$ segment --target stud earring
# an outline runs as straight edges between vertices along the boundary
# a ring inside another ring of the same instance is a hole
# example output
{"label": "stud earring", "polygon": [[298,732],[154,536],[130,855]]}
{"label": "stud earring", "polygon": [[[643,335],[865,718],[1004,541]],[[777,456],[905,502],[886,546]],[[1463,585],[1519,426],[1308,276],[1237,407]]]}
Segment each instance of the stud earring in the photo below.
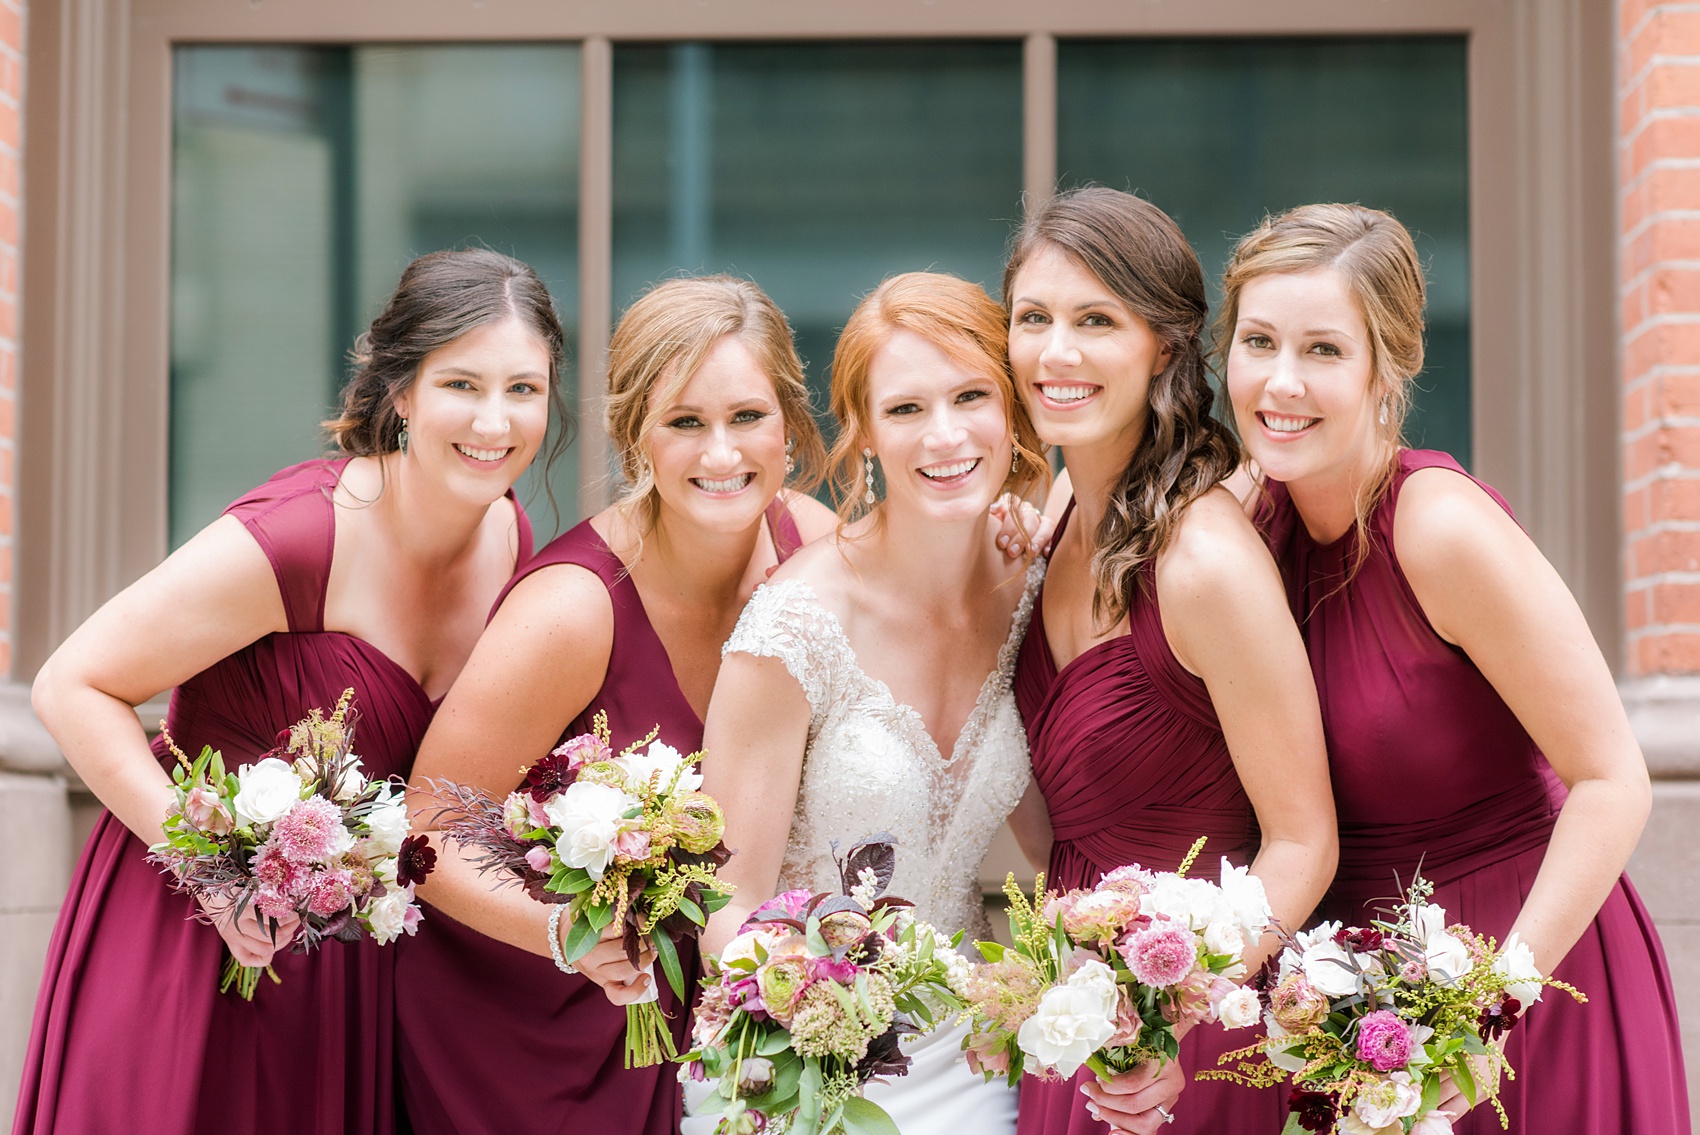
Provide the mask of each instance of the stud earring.
{"label": "stud earring", "polygon": [[788,437],[786,445],[786,450],[785,473],[788,478],[795,472],[795,462],[793,456],[796,442],[794,437]]}
{"label": "stud earring", "polygon": [[864,477],[866,488],[863,497],[864,503],[870,507],[877,503],[877,498],[874,486],[874,473],[872,453],[871,449],[865,448],[863,452],[864,460]]}
{"label": "stud earring", "polygon": [[408,419],[404,416],[401,420],[401,427],[397,439],[399,451],[404,458],[408,453],[409,446]]}

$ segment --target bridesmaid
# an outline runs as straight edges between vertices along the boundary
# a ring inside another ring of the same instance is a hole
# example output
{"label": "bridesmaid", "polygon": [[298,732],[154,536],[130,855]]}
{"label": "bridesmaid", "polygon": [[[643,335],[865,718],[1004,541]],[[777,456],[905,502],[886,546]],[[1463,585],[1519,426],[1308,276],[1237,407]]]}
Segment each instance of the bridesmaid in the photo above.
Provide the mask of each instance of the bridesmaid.
{"label": "bridesmaid", "polygon": [[[1506,1052],[1518,1076],[1500,1086],[1513,1132],[1688,1132],[1690,1120],[1671,984],[1657,933],[1623,871],[1650,808],[1647,772],[1604,661],[1573,597],[1498,496],[1443,453],[1402,448],[1402,426],[1423,357],[1424,278],[1408,232],[1391,215],[1353,205],[1311,205],[1266,221],[1240,243],[1227,270],[1220,336],[1229,391],[1242,438],[1268,483],[1262,516],[1305,629],[1325,722],[1340,825],[1340,867],[1322,916],[1359,925],[1420,867],[1449,915],[1503,941],[1515,932],[1541,969],[1584,990],[1588,1005],[1552,991],[1508,1034]],[[1483,1106],[1456,1125],[1459,1132],[1499,1132],[1493,1109]],[[1543,775],[1548,766],[1567,787],[1550,793]]]}
{"label": "bridesmaid", "polygon": [[[415,823],[427,826],[435,812],[426,777],[477,785],[500,797],[519,785],[522,769],[567,736],[587,732],[597,711],[606,710],[617,750],[659,726],[661,739],[685,753],[698,749],[723,644],[753,589],[803,542],[832,529],[835,518],[824,506],[784,486],[789,477],[807,485],[825,458],[788,324],[773,302],[751,282],[718,276],[664,282],[631,305],[610,343],[607,424],[629,487],[620,501],[557,539],[527,563],[503,595],[482,640],[422,748],[415,770]],[[598,1132],[666,1135],[680,1122],[680,1091],[675,1067],[623,1068],[624,1005],[643,994],[653,979],[630,966],[612,935],[564,974],[553,960],[547,907],[477,871],[451,845],[439,846],[438,870],[420,893],[434,908],[399,963],[397,1004],[403,1091],[414,1127],[422,1135]],[[684,1051],[689,1015],[663,983],[661,998]],[[681,960],[695,972],[693,950]]]}
{"label": "bridesmaid", "polygon": [[[1335,868],[1335,826],[1316,696],[1274,563],[1222,480],[1233,471],[1239,452],[1226,428],[1215,420],[1200,342],[1207,306],[1199,263],[1172,220],[1149,203],[1117,190],[1087,187],[1044,204],[1019,232],[1004,278],[1012,371],[1042,441],[1061,447],[1075,496],[1054,537],[1047,576],[1016,667],[1015,694],[1028,734],[1034,776],[1055,830],[1048,875],[1056,888],[1087,887],[1122,863],[1173,870],[1197,836],[1211,837],[1195,873],[1215,878],[1223,855],[1262,879],[1278,920],[1296,928],[1308,918]],[[1281,1128],[1281,1095],[1209,1081],[1191,1085],[1176,1104],[1184,1079],[1251,1038],[1210,1026],[1186,1036],[1178,1063],[1136,1071],[1103,1086],[1085,1069],[1070,1083],[1027,1080],[1021,1094],[1019,1135],[1081,1135],[1113,1129],[1146,1135],[1170,1123],[1176,1132],[1273,1132]],[[1252,969],[1275,948],[1273,934],[1247,948]]]}
{"label": "bridesmaid", "polygon": [[[544,444],[564,341],[547,290],[528,266],[487,250],[433,253],[409,264],[391,301],[360,342],[341,417],[327,425],[343,456],[292,466],[249,493],[154,570],[106,604],[64,642],[35,679],[34,706],[74,768],[106,806],[81,857],[49,949],[13,1133],[84,1132],[390,1133],[394,1131],[393,948],[329,942],[307,957],[286,952],[292,924],[272,943],[249,908],[240,918],[175,893],[145,856],[172,802],[166,745],[148,742],[132,707],[174,685],[167,727],[189,752],[212,744],[233,768],[271,750],[279,730],[355,688],[359,750],[369,777],[405,776],[437,703],[471,653],[489,606],[530,546],[529,525],[509,489]],[[216,991],[225,952],[247,966],[274,965],[283,985],[263,983],[252,1003]]]}

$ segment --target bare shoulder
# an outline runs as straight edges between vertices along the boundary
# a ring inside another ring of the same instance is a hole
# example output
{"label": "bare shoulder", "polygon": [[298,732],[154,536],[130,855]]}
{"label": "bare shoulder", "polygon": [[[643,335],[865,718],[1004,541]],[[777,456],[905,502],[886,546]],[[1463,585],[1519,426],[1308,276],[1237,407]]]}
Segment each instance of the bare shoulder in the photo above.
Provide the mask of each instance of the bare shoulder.
{"label": "bare shoulder", "polygon": [[1266,547],[1248,519],[1235,495],[1220,485],[1193,502],[1183,516],[1169,544],[1158,557],[1156,572],[1160,600],[1231,601],[1251,573],[1272,573],[1275,567]]}
{"label": "bare shoulder", "polygon": [[786,507],[795,520],[801,537],[806,546],[837,530],[839,518],[833,511],[812,496],[785,488],[781,493]]}
{"label": "bare shoulder", "polygon": [[156,596],[167,601],[192,598],[191,609],[209,617],[235,622],[254,632],[253,639],[269,631],[288,629],[282,597],[271,560],[256,538],[238,518],[228,514],[215,519],[124,594],[139,597]]}
{"label": "bare shoulder", "polygon": [[1419,590],[1421,580],[1439,581],[1444,574],[1504,557],[1515,557],[1536,551],[1532,542],[1506,511],[1473,480],[1449,468],[1426,468],[1412,473],[1404,482],[1397,503],[1394,521],[1394,545],[1401,567]]}
{"label": "bare shoulder", "polygon": [[613,634],[613,605],[608,592],[601,579],[591,569],[575,564],[554,564],[534,570],[518,582],[503,600],[492,620],[492,629],[499,625],[507,632],[560,638],[563,644],[611,643]]}
{"label": "bare shoulder", "polygon": [[792,580],[807,584],[826,608],[840,615],[852,574],[842,546],[842,536],[837,531],[835,518],[834,529],[821,538],[807,544],[776,569],[769,582],[775,583]]}

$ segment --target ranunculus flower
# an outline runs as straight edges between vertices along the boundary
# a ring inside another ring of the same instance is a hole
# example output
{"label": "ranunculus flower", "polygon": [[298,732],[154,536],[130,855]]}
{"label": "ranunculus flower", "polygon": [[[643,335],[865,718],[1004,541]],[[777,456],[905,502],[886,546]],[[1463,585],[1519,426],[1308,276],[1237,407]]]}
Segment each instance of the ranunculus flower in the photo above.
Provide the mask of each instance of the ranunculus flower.
{"label": "ranunculus flower", "polygon": [[1427,937],[1425,944],[1425,961],[1430,977],[1443,986],[1452,986],[1472,968],[1473,960],[1464,942],[1449,932],[1437,931]]}
{"label": "ranunculus flower", "polygon": [[588,764],[613,759],[612,749],[599,737],[593,733],[580,735],[570,738],[554,749],[550,755],[564,760],[567,769],[575,771]]}
{"label": "ranunculus flower", "polygon": [[[1385,1131],[1403,1131],[1402,1119],[1415,1113],[1421,1107],[1422,1092],[1421,1083],[1413,1083],[1409,1073],[1397,1070],[1390,1075],[1360,1088],[1346,1117],[1344,1130],[1354,1135],[1378,1135]],[[1360,1126],[1354,1127],[1353,1120]]]}
{"label": "ranunculus flower", "polygon": [[1389,1072],[1404,1068],[1409,1060],[1413,1046],[1411,1034],[1405,1023],[1391,1010],[1379,1010],[1367,1014],[1359,1019],[1356,1046],[1357,1055],[1378,1071]]}
{"label": "ranunculus flower", "polygon": [[525,862],[535,871],[546,874],[552,873],[553,867],[553,861],[549,850],[544,844],[535,844],[525,853]]}
{"label": "ranunculus flower", "polygon": [[782,929],[777,931],[761,927],[744,930],[728,943],[721,953],[720,958],[723,965],[727,965],[735,961],[748,961],[754,964],[757,960],[757,946],[759,945],[764,954],[770,954],[774,943],[786,932]]}
{"label": "ranunculus flower", "polygon": [[757,1056],[743,1058],[739,1066],[740,1076],[737,1084],[739,1095],[746,1098],[758,1096],[764,1094],[774,1086],[775,1068],[773,1062],[769,1059]]}
{"label": "ranunculus flower", "polygon": [[584,870],[594,879],[600,880],[615,855],[614,846],[624,814],[638,804],[634,798],[608,785],[576,781],[562,792],[546,801],[544,807],[551,824],[561,829],[556,845],[557,855],[570,866]]}
{"label": "ranunculus flower", "polygon": [[722,839],[724,832],[724,816],[717,802],[706,794],[696,791],[688,791],[680,794],[674,801],[668,817],[679,845],[687,852],[700,855],[710,852]]}
{"label": "ranunculus flower", "polygon": [[516,838],[523,838],[537,825],[532,822],[529,795],[516,791],[510,793],[504,801],[503,824],[508,834]]}
{"label": "ranunculus flower", "polygon": [[1103,876],[1096,890],[1101,891],[1114,891],[1126,894],[1137,899],[1151,887],[1152,874],[1137,866],[1122,866],[1114,869]]}
{"label": "ranunculus flower", "polygon": [[771,960],[756,971],[756,980],[762,1001],[770,1016],[783,1025],[789,1026],[797,1002],[810,983],[808,967],[804,959],[795,956]]}
{"label": "ranunculus flower", "polygon": [[1149,928],[1130,933],[1117,947],[1136,979],[1148,986],[1165,988],[1178,984],[1191,973],[1197,962],[1196,938],[1190,930],[1171,922],[1155,922]]}
{"label": "ranunculus flower", "polygon": [[1295,972],[1278,982],[1270,992],[1271,1013],[1286,1031],[1292,1033],[1303,1033],[1327,1017],[1330,1006],[1329,999],[1314,988],[1301,972]]}
{"label": "ranunculus flower", "polygon": [[1009,1065],[1009,1055],[1005,1046],[992,1044],[995,1038],[988,1034],[972,1034],[966,1040],[963,1051],[964,1060],[973,1073],[997,1075],[1007,1073]]}
{"label": "ranunculus flower", "polygon": [[633,825],[629,820],[628,825],[623,827],[615,838],[614,847],[616,855],[630,862],[640,862],[649,858],[652,853],[652,840],[649,832]]}
{"label": "ranunculus flower", "polygon": [[1236,1029],[1250,1026],[1256,1024],[1259,1018],[1260,1005],[1256,991],[1246,987],[1238,987],[1223,997],[1215,1006],[1216,1017],[1225,1028]]}
{"label": "ranunculus flower", "polygon": [[1253,942],[1260,938],[1272,919],[1273,915],[1262,880],[1249,872],[1249,868],[1235,867],[1224,857],[1221,861],[1220,887],[1223,905],[1239,927],[1245,940]]}
{"label": "ranunculus flower", "polygon": [[1139,897],[1112,890],[1085,893],[1064,912],[1064,929],[1069,936],[1078,942],[1112,942],[1123,934],[1133,923],[1141,918]]}
{"label": "ranunculus flower", "polygon": [[1116,994],[1114,972],[1101,962],[1091,961],[1080,967],[1067,981],[1046,991],[1034,1013],[1018,1029],[1017,1038],[1020,1048],[1041,1067],[1052,1068],[1065,1078],[1071,1077],[1088,1058],[1102,1047],[1115,1032]]}
{"label": "ranunculus flower", "polygon": [[1115,1031],[1106,1043],[1106,1047],[1126,1047],[1136,1044],[1145,1024],[1134,1006],[1128,991],[1123,988],[1118,990],[1115,1024]]}
{"label": "ranunculus flower", "polygon": [[1531,948],[1521,941],[1518,932],[1513,932],[1503,945],[1500,956],[1494,961],[1493,970],[1511,980],[1505,988],[1506,994],[1519,1002],[1521,1006],[1526,1007],[1540,1000],[1542,992],[1541,974],[1535,962]]}
{"label": "ranunculus flower", "polygon": [[267,824],[276,821],[288,813],[300,799],[303,785],[289,764],[278,758],[268,757],[238,770],[239,790],[233,801],[238,820],[245,825]]}
{"label": "ranunculus flower", "polygon": [[752,920],[761,917],[781,916],[800,920],[813,897],[813,892],[806,889],[793,889],[779,894],[759,905],[746,922],[745,928],[749,927]]}
{"label": "ranunculus flower", "polygon": [[650,743],[646,752],[613,758],[613,762],[625,772],[633,788],[652,783],[658,790],[665,791],[673,781],[674,774],[678,772],[676,791],[695,791],[701,787],[702,779],[700,772],[687,767],[688,762],[676,749],[660,741]]}
{"label": "ranunculus flower", "polygon": [[1351,955],[1333,940],[1325,940],[1309,947],[1302,956],[1302,967],[1305,978],[1315,990],[1331,998],[1350,996],[1359,991],[1361,979]]}
{"label": "ranunculus flower", "polygon": [[215,835],[226,835],[235,829],[235,819],[216,791],[204,783],[195,787],[187,793],[182,810],[184,818],[196,829]]}
{"label": "ranunculus flower", "polygon": [[829,947],[837,948],[851,945],[866,936],[872,930],[872,923],[868,916],[860,911],[841,910],[833,912],[820,919],[820,934]]}

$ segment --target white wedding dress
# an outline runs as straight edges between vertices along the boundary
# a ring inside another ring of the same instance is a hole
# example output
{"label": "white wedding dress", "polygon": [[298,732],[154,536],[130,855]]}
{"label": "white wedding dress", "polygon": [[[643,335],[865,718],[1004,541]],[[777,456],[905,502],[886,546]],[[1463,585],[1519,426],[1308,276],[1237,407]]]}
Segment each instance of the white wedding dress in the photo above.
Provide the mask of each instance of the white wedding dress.
{"label": "white wedding dress", "polygon": [[[797,803],[778,886],[836,893],[841,885],[832,852],[836,840],[841,855],[862,837],[884,831],[897,839],[896,873],[888,891],[916,903],[916,916],[948,935],[963,929],[965,952],[974,940],[990,938],[977,872],[991,841],[1030,784],[1030,769],[1025,731],[1010,691],[1014,666],[1044,570],[1044,560],[1030,566],[1008,635],[947,760],[925,729],[921,715],[863,671],[839,622],[803,580],[780,580],[757,589],[723,650],[779,659],[802,687],[812,711]],[[914,1061],[907,1075],[868,1086],[867,1097],[887,1110],[903,1135],[998,1135],[1016,1130],[1016,1096],[1000,1079],[988,1083],[968,1069],[959,1052],[964,1027],[947,1025],[902,1045]]]}

